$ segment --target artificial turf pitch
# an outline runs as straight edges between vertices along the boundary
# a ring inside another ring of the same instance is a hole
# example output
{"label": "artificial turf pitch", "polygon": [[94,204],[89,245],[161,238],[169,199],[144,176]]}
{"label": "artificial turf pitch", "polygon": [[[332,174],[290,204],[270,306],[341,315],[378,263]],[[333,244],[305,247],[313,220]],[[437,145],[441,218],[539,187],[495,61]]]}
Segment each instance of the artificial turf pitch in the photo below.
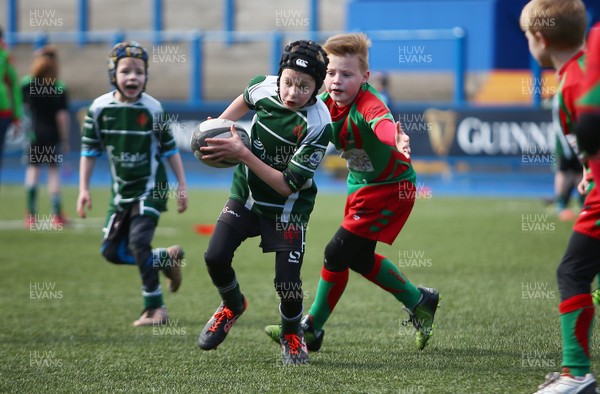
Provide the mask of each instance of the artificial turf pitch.
{"label": "artificial turf pitch", "polygon": [[[280,350],[263,332],[263,326],[278,322],[278,300],[273,286],[274,256],[260,252],[258,238],[246,241],[235,254],[234,265],[241,288],[249,301],[248,309],[235,325],[225,342],[215,351],[201,351],[197,345],[198,334],[220,302],[204,266],[203,257],[209,238],[194,231],[196,224],[214,224],[228,191],[189,190],[189,211],[177,215],[174,200],[163,215],[152,246],[182,245],[186,250],[183,285],[175,295],[165,290],[165,301],[172,319],[168,325],[135,329],[132,324],[142,310],[141,285],[137,267],[116,266],[104,261],[100,254],[101,231],[108,199],[108,189],[92,189],[93,209],[86,220],[75,219],[76,187],[64,188],[64,204],[73,225],[61,229],[43,225],[26,229],[23,224],[24,190],[17,185],[2,185],[0,192],[0,265],[2,312],[0,326],[0,392],[245,392],[329,393],[334,392],[447,393],[532,393],[548,372],[559,370],[561,359],[556,268],[567,243],[572,224],[560,222],[536,199],[447,198],[428,193],[419,197],[409,221],[393,246],[380,244],[377,250],[397,264],[413,283],[438,288],[443,298],[436,319],[434,335],[424,352],[416,349],[413,329],[400,323],[408,316],[393,297],[353,272],[345,292],[327,324],[323,348],[310,356],[310,366],[282,366]],[[309,225],[303,272],[306,311],[314,299],[324,247],[341,222],[345,194],[320,194]],[[49,218],[47,196],[41,191],[39,216],[42,221]],[[598,354],[597,338],[592,339],[592,355]]]}

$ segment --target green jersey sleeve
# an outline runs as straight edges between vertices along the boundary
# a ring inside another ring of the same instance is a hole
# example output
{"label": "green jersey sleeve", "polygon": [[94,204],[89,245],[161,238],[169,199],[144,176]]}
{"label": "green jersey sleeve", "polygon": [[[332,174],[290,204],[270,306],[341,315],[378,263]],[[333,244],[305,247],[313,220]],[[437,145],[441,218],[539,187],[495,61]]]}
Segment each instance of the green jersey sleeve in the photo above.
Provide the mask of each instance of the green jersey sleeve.
{"label": "green jersey sleeve", "polygon": [[253,98],[254,96],[253,94],[256,89],[260,88],[262,82],[266,79],[267,75],[261,75],[255,77],[251,79],[247,87],[244,92],[244,100],[250,109],[255,110],[255,103]]}
{"label": "green jersey sleeve", "polygon": [[315,123],[308,123],[309,126],[305,138],[301,140],[284,173],[285,178],[288,184],[293,191],[297,191],[306,185],[308,180],[312,179],[317,169],[325,155],[328,143],[330,141],[332,131],[331,124],[320,121]]}
{"label": "green jersey sleeve", "polygon": [[96,112],[92,104],[88,110],[84,119],[84,123],[82,128],[81,147],[81,156],[92,157],[96,157],[101,156],[103,150],[103,146],[99,131],[98,121],[96,117]]}
{"label": "green jersey sleeve", "polygon": [[12,94],[12,116],[13,120],[20,120],[23,115],[23,105],[22,92],[20,84],[20,80],[18,74],[9,57],[9,61],[6,70],[7,82],[10,83],[10,90]]}

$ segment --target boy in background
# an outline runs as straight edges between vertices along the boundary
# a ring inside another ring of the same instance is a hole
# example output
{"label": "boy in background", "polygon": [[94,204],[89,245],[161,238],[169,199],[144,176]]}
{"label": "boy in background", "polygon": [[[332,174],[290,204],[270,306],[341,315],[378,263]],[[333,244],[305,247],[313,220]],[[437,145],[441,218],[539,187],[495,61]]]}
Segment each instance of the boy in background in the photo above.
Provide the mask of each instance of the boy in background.
{"label": "boy in background", "polygon": [[[590,284],[599,271],[600,229],[595,223],[598,219],[597,188],[593,188],[589,195],[575,224],[574,230],[564,255],[557,270],[557,278],[561,301],[559,307],[563,347],[562,373],[549,374],[546,378],[546,382],[539,386],[539,393],[580,393],[595,392],[597,385],[594,377],[590,372],[590,343],[594,312],[594,307],[590,290]],[[576,152],[580,153],[574,132],[578,109],[575,104],[582,91],[585,66],[583,48],[587,19],[585,7],[581,0],[532,0],[522,10],[520,23],[528,42],[529,51],[542,67],[554,67],[559,73],[559,116],[564,133]]]}
{"label": "boy in background", "polygon": [[0,168],[1,170],[5,137],[10,125],[13,124],[16,128],[15,137],[18,132],[22,115],[22,95],[19,78],[16,70],[13,64],[11,56],[3,41],[3,31],[0,26]]}
{"label": "boy in background", "polygon": [[37,189],[42,166],[48,166],[48,191],[51,197],[53,220],[54,224],[64,225],[66,221],[62,208],[60,189],[60,173],[59,169],[62,162],[62,155],[69,153],[69,138],[70,120],[67,91],[63,81],[58,79],[59,66],[56,48],[52,46],[46,46],[36,51],[31,67],[31,73],[23,78],[22,91],[24,102],[31,119],[31,130],[27,130],[30,143],[28,154],[28,163],[25,175],[25,185],[27,200],[27,211],[25,219],[26,228],[30,228],[31,224],[35,223],[37,211]]}
{"label": "boy in background", "polygon": [[186,181],[180,156],[168,124],[164,123],[165,116],[161,104],[155,99],[144,92],[147,82],[148,52],[137,43],[127,41],[117,44],[112,50],[109,57],[109,79],[116,89],[97,98],[90,106],[83,126],[80,171],[80,190],[77,202],[77,212],[82,218],[86,218],[85,207],[91,209],[92,200],[89,190],[89,184],[96,158],[103,152],[107,153],[112,175],[112,197],[109,206],[101,251],[106,260],[115,264],[138,265],[142,280],[144,309],[139,319],[133,322],[133,326],[148,326],[167,323],[168,317],[159,282],[158,270],[162,270],[170,281],[170,290],[176,292],[181,282],[181,264],[184,254],[182,247],[174,246],[164,249],[152,249],[151,242],[162,211],[166,211],[169,188],[166,171],[161,158],[166,158],[178,180],[177,195],[178,212],[183,213],[187,207]]}

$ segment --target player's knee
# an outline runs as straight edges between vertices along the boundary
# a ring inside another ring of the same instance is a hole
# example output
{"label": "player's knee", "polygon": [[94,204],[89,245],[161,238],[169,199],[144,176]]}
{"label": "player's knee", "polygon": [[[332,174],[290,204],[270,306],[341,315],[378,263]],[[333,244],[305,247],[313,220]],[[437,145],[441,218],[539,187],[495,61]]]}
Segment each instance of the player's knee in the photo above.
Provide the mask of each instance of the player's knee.
{"label": "player's knee", "polygon": [[334,237],[328,244],[325,249],[324,253],[324,257],[325,261],[324,265],[327,270],[335,272],[339,272],[345,270],[348,266],[348,257],[344,253],[344,244],[342,239],[338,237]]}
{"label": "player's knee", "polygon": [[118,253],[118,249],[119,248],[115,247],[114,243],[108,242],[106,242],[102,244],[101,249],[101,253],[104,258],[109,262],[115,264],[121,264],[121,262]]}
{"label": "player's knee", "polygon": [[349,268],[353,271],[361,275],[366,275],[370,273],[374,265],[373,262],[374,259],[365,258],[363,259],[357,259],[350,261]]}
{"label": "player's knee", "polygon": [[556,273],[558,286],[562,301],[563,300],[567,299],[579,294],[589,293],[590,284],[593,279],[573,271],[572,266],[573,265],[562,263],[558,267]]}
{"label": "player's knee", "polygon": [[563,284],[568,283],[572,283],[576,281],[576,278],[572,269],[570,265],[561,262],[558,266],[556,270],[557,280],[559,287]]}
{"label": "player's knee", "polygon": [[136,259],[140,256],[144,256],[152,250],[151,244],[154,233],[156,227],[156,223],[154,219],[148,216],[142,216],[138,215],[133,218],[130,226],[130,230],[128,238],[128,247],[132,255],[136,257]]}
{"label": "player's knee", "polygon": [[231,263],[233,256],[231,252],[224,250],[220,250],[208,248],[204,255],[205,264],[209,267],[217,267],[221,265],[226,265]]}
{"label": "player's knee", "polygon": [[152,249],[150,244],[151,240],[144,236],[144,234],[131,234],[129,238],[128,246],[131,251],[134,255],[143,251]]}
{"label": "player's knee", "polygon": [[151,253],[151,247],[150,243],[142,239],[138,239],[138,238],[133,237],[129,240],[128,247],[134,257],[139,256],[150,251]]}

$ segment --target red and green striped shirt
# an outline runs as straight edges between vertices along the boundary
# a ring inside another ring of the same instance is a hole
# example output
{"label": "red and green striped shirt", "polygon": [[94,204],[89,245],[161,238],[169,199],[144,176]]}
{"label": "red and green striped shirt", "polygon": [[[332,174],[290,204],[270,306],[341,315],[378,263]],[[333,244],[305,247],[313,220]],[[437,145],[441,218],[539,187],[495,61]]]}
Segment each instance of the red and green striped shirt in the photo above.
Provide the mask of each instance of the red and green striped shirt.
{"label": "red and green striped shirt", "polygon": [[588,41],[588,50],[586,56],[586,60],[587,70],[584,78],[581,84],[580,95],[576,107],[579,113],[596,113],[600,112],[600,21],[590,31]]}
{"label": "red and green striped shirt", "polygon": [[[559,82],[558,91],[555,98],[554,116],[557,121],[564,136],[563,139],[558,133],[556,144],[557,154],[569,158],[574,154],[579,155],[579,151],[574,131],[576,125],[577,113],[577,109],[575,103],[581,93],[582,81],[584,77],[585,65],[585,59],[584,52],[580,51],[574,56],[566,62],[558,72]],[[564,143],[565,139],[568,144]]]}
{"label": "red and green striped shirt", "polygon": [[582,81],[584,77],[585,67],[585,59],[584,52],[580,51],[562,66],[558,73],[559,77],[559,84],[557,93],[559,109],[559,119],[562,131],[565,135],[572,134],[575,127],[577,115],[577,110],[575,106],[575,102],[580,95],[582,90]]}
{"label": "red and green striped shirt", "polygon": [[332,118],[333,134],[332,141],[338,150],[342,152],[341,156],[346,159],[349,172],[347,180],[349,194],[362,187],[369,185],[395,183],[401,180],[416,182],[416,175],[410,162],[396,148],[386,144],[379,139],[375,133],[375,127],[380,121],[388,119],[393,122],[394,118],[376,90],[367,83],[362,86],[352,104],[341,108],[335,103],[327,92],[323,93],[320,97],[325,103],[328,108]]}

